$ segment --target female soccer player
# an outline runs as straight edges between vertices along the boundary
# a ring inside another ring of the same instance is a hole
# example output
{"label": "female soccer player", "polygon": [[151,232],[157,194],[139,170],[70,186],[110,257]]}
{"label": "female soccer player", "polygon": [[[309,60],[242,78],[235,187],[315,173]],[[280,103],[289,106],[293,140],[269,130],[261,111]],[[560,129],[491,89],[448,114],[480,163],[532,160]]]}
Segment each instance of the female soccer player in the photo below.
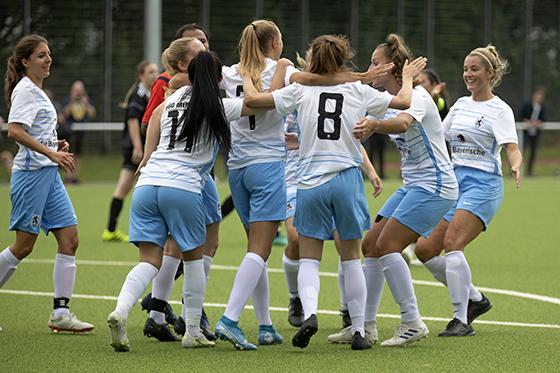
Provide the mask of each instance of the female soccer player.
{"label": "female soccer player", "polygon": [[205,239],[205,213],[203,205],[202,190],[216,157],[218,146],[229,147],[230,140],[229,121],[255,112],[243,108],[243,99],[220,99],[218,83],[221,75],[221,65],[211,53],[202,51],[190,63],[188,71],[192,85],[181,88],[166,100],[162,118],[159,145],[141,172],[131,203],[130,241],[139,246],[140,262],[129,273],[120,292],[115,310],[108,317],[113,349],[117,351],[129,351],[129,344],[125,326],[129,311],[158,271],[162,261],[162,249],[169,233],[175,239],[182,252],[185,277],[183,287],[183,297],[186,309],[186,328],[182,343],[183,347],[209,347],[215,345],[202,334],[199,326],[206,283],[202,257]]}
{"label": "female soccer player", "polygon": [[[366,305],[366,333],[371,341],[377,340],[376,317],[385,278],[395,300],[399,304],[401,313],[401,325],[397,328],[393,337],[381,343],[381,346],[402,346],[426,337],[429,332],[419,313],[410,272],[401,254],[404,248],[421,236],[428,236],[437,223],[453,204],[457,197],[457,183],[445,145],[443,129],[437,108],[432,98],[424,88],[417,86],[413,89],[411,108],[403,111],[391,111],[384,117],[388,120],[366,119],[357,125],[354,131],[356,137],[364,139],[374,132],[391,135],[401,153],[401,169],[404,185],[391,196],[380,210],[371,229],[367,234],[362,245],[364,259],[364,269],[368,290],[368,297]],[[404,61],[412,59],[411,53],[401,37],[395,34],[390,34],[385,41],[376,48],[372,55],[372,66],[392,61],[395,66],[393,72],[374,81],[374,85],[384,87],[388,92],[393,93],[401,89]]]}
{"label": "female soccer player", "polygon": [[31,253],[41,228],[47,234],[51,231],[57,240],[58,248],[53,269],[54,295],[54,308],[47,326],[54,331],[87,332],[93,330],[93,325],[79,320],[69,311],[68,304],[72,296],[76,273],[75,255],[78,246],[77,219],[71,202],[59,175],[58,166],[70,171],[74,169],[73,154],[68,152],[69,144],[64,140],[58,141],[56,132],[57,116],[56,110],[43,90],[43,82],[49,76],[52,60],[47,40],[37,35],[31,35],[20,39],[8,60],[4,86],[6,103],[10,109],[8,121],[8,137],[18,143],[19,150],[14,160],[10,182],[10,195],[12,207],[9,229],[16,231],[16,239],[13,244],[0,253],[0,288],[4,285],[17,268],[18,263]]}
{"label": "female soccer player", "polygon": [[102,235],[103,241],[111,241],[128,242],[128,236],[116,228],[118,217],[122,209],[123,201],[131,190],[134,180],[134,174],[143,155],[143,138],[140,127],[142,118],[150,96],[150,90],[157,76],[158,68],[156,64],[149,61],[142,61],[137,66],[137,80],[126,95],[123,105],[125,112],[125,123],[122,142],[123,159],[123,163],[117,184],[111,202],[108,224]]}
{"label": "female soccer player", "polygon": [[[432,273],[435,278],[447,286],[454,310],[453,318],[438,336],[466,336],[473,335],[472,321],[489,310],[492,306],[489,300],[473,287],[470,269],[463,251],[465,247],[487,228],[503,199],[503,180],[500,155],[502,146],[505,150],[517,188],[520,184],[520,169],[522,158],[517,143],[514,115],[510,106],[493,93],[493,89],[499,84],[507,68],[507,61],[503,60],[494,46],[490,45],[472,50],[464,59],[463,77],[466,87],[471,95],[460,98],[452,107],[443,124],[447,139],[450,143],[454,168],[459,184],[459,199],[444,217],[429,237],[418,241],[416,251],[419,258]],[[439,256],[442,250],[446,252],[445,256]]]}
{"label": "female soccer player", "polygon": [[[312,335],[317,332],[317,307],[319,287],[319,268],[324,240],[332,238],[333,222],[341,240],[341,258],[344,271],[346,296],[353,325],[352,349],[370,348],[371,344],[364,338],[363,311],[366,294],[365,281],[359,257],[359,249],[364,223],[369,225],[369,214],[359,167],[363,161],[359,141],[352,136],[352,128],[366,112],[381,116],[389,107],[406,109],[410,104],[412,79],[425,65],[425,59],[420,59],[409,65],[405,64],[403,75],[403,87],[396,97],[358,83],[350,83],[331,86],[304,86],[296,84],[268,94],[258,94],[249,78],[243,79],[247,105],[258,107],[274,107],[281,115],[297,110],[300,127],[300,178],[298,183],[297,202],[294,224],[299,234],[300,266],[298,277],[298,291],[302,301],[305,321],[292,339],[292,345],[303,348],[307,346]],[[331,35],[324,35],[315,39],[311,45],[312,52],[309,72],[328,76],[344,70],[346,64],[353,55],[347,39]]]}

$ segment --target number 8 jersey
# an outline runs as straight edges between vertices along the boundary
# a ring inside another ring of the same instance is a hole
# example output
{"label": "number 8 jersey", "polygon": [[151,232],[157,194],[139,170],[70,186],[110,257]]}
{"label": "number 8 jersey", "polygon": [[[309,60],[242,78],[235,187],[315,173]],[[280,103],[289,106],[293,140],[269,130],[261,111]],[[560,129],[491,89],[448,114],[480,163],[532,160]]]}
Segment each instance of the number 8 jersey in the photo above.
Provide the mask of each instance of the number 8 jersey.
{"label": "number 8 jersey", "polygon": [[[188,143],[185,139],[177,142],[177,138],[181,132],[184,125],[189,125],[189,123],[180,124],[180,119],[184,114],[189,104],[191,86],[186,86],[179,89],[166,99],[161,119],[160,139],[157,149],[151,156],[146,166],[141,169],[141,174],[136,186],[149,185],[172,187],[197,193],[201,193],[208,174],[213,166],[219,146],[215,141],[207,142],[203,131],[200,132],[197,146]],[[227,121],[238,120],[241,116],[243,104],[243,99],[222,99]]]}
{"label": "number 8 jersey", "polygon": [[352,131],[358,121],[368,113],[375,116],[383,116],[387,109],[393,96],[386,92],[381,92],[368,86],[357,82],[331,86],[306,86],[294,84],[272,93],[276,109],[282,115],[297,111],[300,133],[299,164],[300,170],[299,189],[309,189],[320,185],[334,178],[339,172],[352,167],[359,167],[363,161],[360,150],[360,142],[352,136]]}

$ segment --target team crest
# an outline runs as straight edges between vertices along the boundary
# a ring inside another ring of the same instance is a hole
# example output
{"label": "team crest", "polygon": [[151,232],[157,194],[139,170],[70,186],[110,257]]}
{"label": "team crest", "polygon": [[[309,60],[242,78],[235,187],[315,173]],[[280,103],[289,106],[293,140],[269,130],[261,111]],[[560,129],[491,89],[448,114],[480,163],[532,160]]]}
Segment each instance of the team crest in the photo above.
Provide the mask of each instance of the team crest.
{"label": "team crest", "polygon": [[39,226],[41,218],[40,217],[40,216],[35,214],[35,215],[32,216],[31,221],[31,225],[32,227],[36,227]]}
{"label": "team crest", "polygon": [[476,128],[480,128],[482,124],[483,119],[484,121],[484,116],[482,116],[476,120],[475,125]]}
{"label": "team crest", "polygon": [[461,134],[459,134],[458,133],[457,138],[461,143],[465,143],[466,141],[465,137]]}
{"label": "team crest", "polygon": [[288,211],[292,211],[293,210],[293,206],[291,202],[288,202],[287,205],[287,209]]}

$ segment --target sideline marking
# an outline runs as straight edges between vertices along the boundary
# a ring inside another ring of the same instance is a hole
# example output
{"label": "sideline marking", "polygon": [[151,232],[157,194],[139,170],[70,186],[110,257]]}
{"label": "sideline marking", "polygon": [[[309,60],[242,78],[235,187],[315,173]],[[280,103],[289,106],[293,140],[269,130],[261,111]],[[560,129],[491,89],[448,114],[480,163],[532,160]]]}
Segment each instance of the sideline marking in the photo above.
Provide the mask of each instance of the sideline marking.
{"label": "sideline marking", "polygon": [[[492,294],[497,294],[539,301],[553,304],[560,305],[560,298],[553,297],[505,289],[499,289],[486,287],[476,286],[478,290]],[[117,266],[132,267],[139,262],[121,261],[110,261],[88,260],[77,260],[77,264],[84,265]],[[21,263],[36,264],[54,264],[54,259],[26,259]],[[438,287],[444,287],[444,285],[438,282],[421,280],[413,280],[413,284],[420,285]],[[237,271],[238,267],[236,266],[231,266],[212,264],[212,270]],[[339,273],[327,272],[319,272],[319,275],[325,277],[337,277]],[[283,270],[278,268],[268,268],[269,273],[283,273]]]}
{"label": "sideline marking", "polygon": [[[534,328],[560,329],[560,325],[556,324],[529,323],[483,320],[476,320],[472,323],[479,324],[507,326]],[[55,295],[50,292],[43,292],[23,290],[18,290],[0,289],[0,294],[15,295],[37,296],[44,297],[52,297]],[[117,296],[81,294],[73,294],[72,298],[95,300],[117,301]],[[423,316],[422,320],[441,322],[448,322],[449,318],[433,317],[427,317]],[[226,308],[227,305],[222,303],[204,303],[204,307],[222,308]],[[318,314],[339,315],[339,311],[329,310],[318,310]],[[400,319],[400,315],[386,314],[379,314],[376,316],[383,318]],[[271,311],[287,312],[289,310],[284,307],[270,307]],[[168,304],[181,305],[181,301],[169,300]],[[244,309],[253,309],[253,306],[247,305]]]}

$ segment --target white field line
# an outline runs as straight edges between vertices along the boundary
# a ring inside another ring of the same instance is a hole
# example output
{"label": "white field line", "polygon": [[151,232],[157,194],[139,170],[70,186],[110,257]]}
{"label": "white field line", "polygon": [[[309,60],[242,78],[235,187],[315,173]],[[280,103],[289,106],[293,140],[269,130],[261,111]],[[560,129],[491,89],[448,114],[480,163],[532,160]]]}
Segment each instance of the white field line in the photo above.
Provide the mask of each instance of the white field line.
{"label": "white field line", "polygon": [[[530,293],[516,291],[514,290],[500,289],[476,286],[478,290],[492,294],[497,294],[539,301],[553,304],[560,305],[560,298],[558,298]],[[117,266],[132,267],[138,263],[136,262],[124,261],[108,261],[86,260],[77,260],[77,264],[82,265],[105,266]],[[27,259],[23,261],[23,263],[34,264],[53,264],[55,260],[49,259]],[[413,280],[414,285],[418,285],[438,287],[443,287],[444,285],[438,282],[419,280]],[[211,270],[237,271],[238,267],[213,264]],[[320,276],[327,277],[337,277],[339,274],[332,272],[319,272]],[[283,273],[283,269],[273,268],[268,268],[269,273]]]}
{"label": "white field line", "polygon": [[[555,324],[530,323],[497,321],[485,320],[475,320],[474,323],[479,324],[494,325],[533,328],[560,329],[560,325]],[[50,292],[43,292],[23,290],[18,290],[0,289],[0,294],[48,297],[53,297],[54,294]],[[94,300],[116,301],[118,297],[114,296],[101,295],[79,294],[74,294],[72,298]],[[449,318],[433,317],[429,317],[423,316],[422,319],[427,321],[448,322]],[[226,308],[226,304],[220,303],[208,303],[204,302],[204,307],[221,308]],[[318,314],[335,315],[339,315],[339,310],[318,310]],[[383,318],[400,319],[400,315],[388,314],[377,314],[378,317]],[[270,311],[286,312],[289,310],[284,307],[270,307]],[[181,301],[170,300],[169,303],[176,305],[181,305]],[[253,306],[247,305],[244,309],[253,309]]]}

